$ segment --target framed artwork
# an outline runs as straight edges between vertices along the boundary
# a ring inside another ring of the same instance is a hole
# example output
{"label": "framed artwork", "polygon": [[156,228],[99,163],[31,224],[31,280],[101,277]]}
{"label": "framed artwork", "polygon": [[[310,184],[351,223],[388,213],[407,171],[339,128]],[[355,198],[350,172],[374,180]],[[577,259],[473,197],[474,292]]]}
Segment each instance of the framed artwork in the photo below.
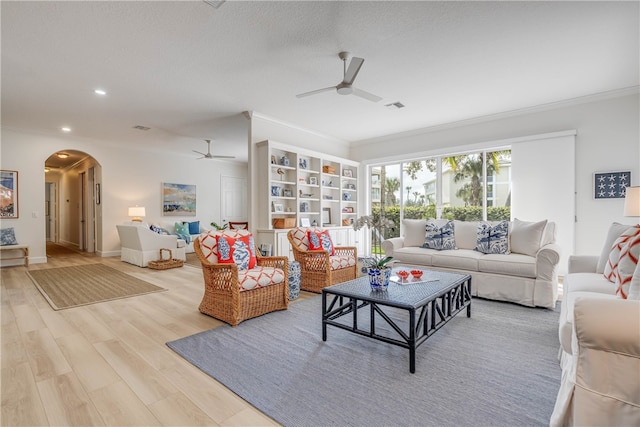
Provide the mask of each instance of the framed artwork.
{"label": "framed artwork", "polygon": [[302,218],[300,219],[301,227],[310,227],[310,219],[308,218]]}
{"label": "framed artwork", "polygon": [[343,176],[346,177],[353,177],[353,171],[350,169],[344,169],[343,172]]}
{"label": "framed artwork", "polygon": [[18,191],[18,172],[9,170],[0,170],[0,218],[7,219],[15,219],[19,218]]}
{"label": "framed artwork", "polygon": [[194,185],[167,183],[162,183],[163,211],[163,216],[196,216],[196,186]]}
{"label": "framed artwork", "polygon": [[317,185],[317,178],[315,177],[310,177],[309,180],[309,184],[312,185]]}
{"label": "framed artwork", "polygon": [[594,199],[613,199],[624,198],[626,193],[626,187],[630,186],[631,182],[631,171],[618,171],[616,172],[597,172],[593,174],[593,195]]}
{"label": "framed artwork", "polygon": [[283,204],[279,203],[274,203],[273,205],[274,209],[274,212],[278,212],[279,213],[284,212],[284,208]]}
{"label": "framed artwork", "polygon": [[329,208],[323,208],[322,211],[322,225],[325,226],[331,224],[331,209]]}

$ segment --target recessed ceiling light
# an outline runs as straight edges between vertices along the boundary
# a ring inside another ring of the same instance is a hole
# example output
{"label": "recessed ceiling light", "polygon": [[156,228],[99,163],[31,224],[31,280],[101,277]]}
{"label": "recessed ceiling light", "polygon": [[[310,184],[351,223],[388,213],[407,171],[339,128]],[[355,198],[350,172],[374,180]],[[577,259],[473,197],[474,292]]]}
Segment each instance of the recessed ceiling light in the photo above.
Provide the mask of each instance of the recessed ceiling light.
{"label": "recessed ceiling light", "polygon": [[69,127],[65,127],[67,126],[63,127],[60,129],[64,132],[71,132],[71,128]]}
{"label": "recessed ceiling light", "polygon": [[63,159],[65,159],[69,157],[69,154],[65,153],[61,153],[63,152],[56,154],[58,158]]}
{"label": "recessed ceiling light", "polygon": [[102,89],[95,89],[94,92],[95,94],[103,96],[106,95],[106,91]]}

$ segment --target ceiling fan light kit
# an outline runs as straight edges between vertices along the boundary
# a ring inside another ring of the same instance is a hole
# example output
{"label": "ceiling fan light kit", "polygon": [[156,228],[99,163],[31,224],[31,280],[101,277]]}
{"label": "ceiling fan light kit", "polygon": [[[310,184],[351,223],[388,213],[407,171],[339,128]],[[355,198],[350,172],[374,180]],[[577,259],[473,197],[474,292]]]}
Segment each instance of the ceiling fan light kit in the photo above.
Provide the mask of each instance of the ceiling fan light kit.
{"label": "ceiling fan light kit", "polygon": [[[378,102],[383,99],[378,96],[360,89],[353,87],[353,83],[359,72],[364,62],[364,58],[355,57],[351,58],[351,53],[343,51],[339,53],[339,57],[343,62],[343,80],[337,85],[324,88],[296,95],[297,98],[305,97],[328,91],[334,90],[341,95],[354,95],[373,102]],[[352,58],[349,64],[347,68],[347,60]]]}
{"label": "ceiling fan light kit", "polygon": [[217,155],[213,155],[211,152],[211,141],[213,140],[207,139],[203,140],[206,142],[208,147],[207,149],[207,153],[204,153],[194,150],[193,151],[198,154],[203,155],[197,159],[207,159],[226,158],[228,159],[235,158],[235,156]]}

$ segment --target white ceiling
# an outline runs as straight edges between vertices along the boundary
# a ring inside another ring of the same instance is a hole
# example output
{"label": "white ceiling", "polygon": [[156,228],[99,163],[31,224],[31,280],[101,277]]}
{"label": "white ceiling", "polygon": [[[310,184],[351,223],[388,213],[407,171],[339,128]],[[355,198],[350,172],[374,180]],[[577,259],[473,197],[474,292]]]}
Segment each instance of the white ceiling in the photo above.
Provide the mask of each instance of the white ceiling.
{"label": "white ceiling", "polygon": [[[125,2],[1,2],[2,38],[2,126],[59,134],[63,124],[72,127],[71,137],[99,140],[101,144],[124,144],[196,156],[191,150],[206,151],[203,138],[213,138],[213,153],[234,155],[246,160],[247,120],[241,113],[252,110],[338,139],[351,142],[639,85],[639,2],[593,2],[252,2],[229,1],[216,9],[201,1]],[[328,92],[298,100],[296,94],[337,84],[342,80],[342,64],[337,55],[343,49],[366,59],[354,85],[384,98],[378,103]],[[109,91],[106,97],[98,97],[91,92],[98,87]],[[398,101],[407,107],[394,110],[383,105]],[[133,129],[136,124],[152,128],[146,132]]]}

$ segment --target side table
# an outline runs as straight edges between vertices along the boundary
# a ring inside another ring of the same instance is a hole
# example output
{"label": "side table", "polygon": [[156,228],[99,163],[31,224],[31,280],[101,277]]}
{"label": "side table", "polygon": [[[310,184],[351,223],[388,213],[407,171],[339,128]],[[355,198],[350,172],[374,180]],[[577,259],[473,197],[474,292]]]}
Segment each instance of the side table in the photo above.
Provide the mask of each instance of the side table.
{"label": "side table", "polygon": [[300,293],[301,275],[301,269],[299,261],[289,261],[288,263],[289,269],[288,276],[289,296],[289,300],[293,300],[298,298]]}

